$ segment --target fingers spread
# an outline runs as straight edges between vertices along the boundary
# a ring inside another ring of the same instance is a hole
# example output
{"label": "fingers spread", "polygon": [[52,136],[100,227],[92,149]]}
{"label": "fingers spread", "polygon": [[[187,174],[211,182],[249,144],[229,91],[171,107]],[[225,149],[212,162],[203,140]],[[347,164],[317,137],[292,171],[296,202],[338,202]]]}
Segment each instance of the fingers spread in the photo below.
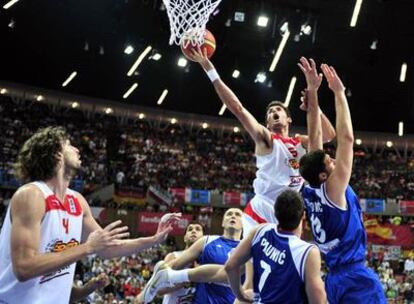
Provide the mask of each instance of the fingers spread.
{"label": "fingers spread", "polygon": [[120,233],[112,236],[111,239],[113,240],[117,240],[129,237],[130,233],[128,232],[124,233]]}
{"label": "fingers spread", "polygon": [[105,231],[110,231],[114,228],[120,225],[122,222],[121,220],[117,220],[117,221],[111,223],[104,228]]}
{"label": "fingers spread", "polygon": [[114,235],[124,232],[128,230],[128,226],[122,226],[124,227],[117,228],[110,231],[109,235],[113,236]]}

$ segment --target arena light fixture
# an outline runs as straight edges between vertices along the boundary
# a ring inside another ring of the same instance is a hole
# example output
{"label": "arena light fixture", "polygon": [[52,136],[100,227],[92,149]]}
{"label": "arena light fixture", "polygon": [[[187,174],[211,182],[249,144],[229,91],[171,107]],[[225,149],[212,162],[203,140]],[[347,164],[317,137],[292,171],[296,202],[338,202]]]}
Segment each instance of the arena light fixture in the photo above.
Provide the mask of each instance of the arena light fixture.
{"label": "arena light fixture", "polygon": [[391,141],[387,141],[386,144],[387,147],[390,148],[393,146],[393,142]]}
{"label": "arena light fixture", "polygon": [[62,87],[66,87],[77,75],[77,72],[75,71],[73,71],[66,80],[62,83]]}
{"label": "arena light fixture", "polygon": [[177,123],[177,119],[176,118],[172,118],[170,122],[172,123],[170,124],[176,124]]}
{"label": "arena light fixture", "polygon": [[399,122],[398,127],[398,136],[403,136],[404,132],[404,124],[401,120],[401,122]]}
{"label": "arena light fixture", "polygon": [[378,46],[378,40],[376,39],[374,39],[371,44],[370,47],[371,50],[377,50]]}
{"label": "arena light fixture", "polygon": [[259,16],[258,20],[257,21],[257,25],[260,27],[267,27],[269,19],[267,18],[269,17],[263,16]]}
{"label": "arena light fixture", "polygon": [[166,89],[164,89],[157,102],[157,105],[161,105],[163,102],[168,93],[168,90]]}
{"label": "arena light fixture", "polygon": [[124,53],[130,55],[134,50],[134,48],[130,45],[129,45],[125,48]]}
{"label": "arena light fixture", "polygon": [[3,95],[7,93],[7,89],[3,88],[0,90],[0,94]]}
{"label": "arena light fixture", "polygon": [[294,89],[297,79],[296,77],[292,77],[285,100],[284,105],[285,107],[289,107],[289,106]]}
{"label": "arena light fixture", "polygon": [[405,82],[406,78],[407,67],[407,63],[403,63],[401,67],[400,78],[400,82]]}
{"label": "arena light fixture", "polygon": [[290,34],[288,27],[286,22],[286,29],[284,33],[281,41],[270,66],[269,69],[270,72],[274,72],[275,69],[279,61],[283,51],[289,38]]}
{"label": "arena light fixture", "polygon": [[234,134],[235,133],[238,133],[240,130],[236,125],[233,129]]}
{"label": "arena light fixture", "polygon": [[133,91],[138,87],[138,83],[134,83],[125,93],[123,96],[123,100],[124,99],[128,98]]}
{"label": "arena light fixture", "polygon": [[140,54],[138,58],[135,62],[131,67],[127,74],[127,76],[131,77],[134,73],[138,67],[144,59],[152,49],[151,45],[147,46],[145,50]]}
{"label": "arena light fixture", "polygon": [[237,79],[240,75],[240,71],[236,69],[236,70],[233,71],[232,76],[232,77]]}
{"label": "arena light fixture", "polygon": [[360,139],[356,139],[355,141],[356,145],[361,145],[362,144],[362,140]]}
{"label": "arena light fixture", "polygon": [[77,102],[73,102],[71,105],[72,108],[75,109],[79,107],[79,103]]}
{"label": "arena light fixture", "polygon": [[360,11],[362,3],[362,0],[356,0],[356,1],[353,13],[350,24],[351,27],[355,27],[357,23],[358,18]]}
{"label": "arena light fixture", "polygon": [[152,59],[155,61],[157,61],[161,59],[162,57],[163,56],[159,53],[155,53],[151,58]]}
{"label": "arena light fixture", "polygon": [[259,72],[256,77],[255,82],[264,83],[266,81],[267,77],[265,73],[263,72]]}
{"label": "arena light fixture", "polygon": [[181,67],[185,67],[186,66],[188,62],[184,57],[180,57],[178,60],[177,65]]}
{"label": "arena light fixture", "polygon": [[40,102],[40,101],[44,100],[44,97],[42,95],[38,95],[36,98],[36,101]]}
{"label": "arena light fixture", "polygon": [[140,113],[138,116],[139,119],[141,120],[145,118],[145,114],[144,113]]}
{"label": "arena light fixture", "polygon": [[305,23],[306,24],[302,24],[301,27],[301,33],[303,33],[305,35],[310,35],[312,31],[312,27],[309,24]]}
{"label": "arena light fixture", "polygon": [[205,129],[207,129],[209,127],[208,123],[204,122],[202,124],[202,128]]}
{"label": "arena light fixture", "polygon": [[237,22],[244,22],[245,18],[245,13],[241,11],[236,11],[234,15],[234,20]]}
{"label": "arena light fixture", "polygon": [[224,113],[226,109],[226,105],[223,104],[219,112],[219,114],[221,117]]}
{"label": "arena light fixture", "polygon": [[20,0],[12,0],[8,2],[2,7],[7,10],[8,9],[18,2]]}
{"label": "arena light fixture", "polygon": [[105,109],[105,113],[108,114],[108,115],[113,113],[113,109],[108,107],[108,108]]}

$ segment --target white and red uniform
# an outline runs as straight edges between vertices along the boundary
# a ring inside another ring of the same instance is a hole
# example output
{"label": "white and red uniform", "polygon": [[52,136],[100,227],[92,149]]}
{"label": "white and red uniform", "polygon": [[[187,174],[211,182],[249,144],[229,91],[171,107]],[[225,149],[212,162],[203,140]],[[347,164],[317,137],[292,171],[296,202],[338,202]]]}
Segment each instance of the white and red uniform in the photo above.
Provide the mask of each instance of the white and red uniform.
{"label": "white and red uniform", "polygon": [[[57,270],[51,273],[34,278],[24,282],[19,282],[16,277],[13,271],[11,255],[11,212],[9,207],[4,222],[0,236],[0,303],[14,304],[27,303],[35,304],[54,303],[69,303],[74,274],[76,263],[70,265]],[[45,204],[46,211],[41,223],[41,237],[39,247],[39,253],[60,252],[73,247],[79,245],[81,241],[83,218],[83,210],[73,191],[68,189],[66,193],[64,203],[60,202],[50,188],[43,182],[35,182],[31,184],[39,188],[43,193],[45,200],[39,203]]]}
{"label": "white and red uniform", "polygon": [[261,223],[273,223],[277,224],[277,220],[274,214],[274,206],[276,199],[280,193],[287,189],[300,191],[304,181],[299,172],[299,159],[307,152],[302,145],[299,138],[285,138],[277,134],[272,134],[273,147],[272,152],[266,155],[256,155],[256,165],[258,169],[253,184],[255,195],[251,201],[249,202],[244,210],[243,219],[243,231],[244,235],[248,234],[252,228]]}

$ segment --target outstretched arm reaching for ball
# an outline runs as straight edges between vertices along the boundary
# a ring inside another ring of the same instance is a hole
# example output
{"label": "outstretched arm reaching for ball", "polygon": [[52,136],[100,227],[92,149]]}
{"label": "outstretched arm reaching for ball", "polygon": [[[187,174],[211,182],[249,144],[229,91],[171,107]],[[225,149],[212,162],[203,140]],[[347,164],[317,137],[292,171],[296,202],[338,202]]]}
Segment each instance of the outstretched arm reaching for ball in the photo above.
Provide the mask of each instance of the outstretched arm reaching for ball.
{"label": "outstretched arm reaching for ball", "polygon": [[203,53],[200,48],[192,50],[191,59],[200,64],[210,78],[219,97],[226,107],[235,115],[252,138],[256,145],[256,149],[262,150],[263,149],[271,149],[271,135],[269,130],[259,123],[251,113],[246,110],[238,98],[234,93],[220,78],[214,66],[208,58],[206,48]]}

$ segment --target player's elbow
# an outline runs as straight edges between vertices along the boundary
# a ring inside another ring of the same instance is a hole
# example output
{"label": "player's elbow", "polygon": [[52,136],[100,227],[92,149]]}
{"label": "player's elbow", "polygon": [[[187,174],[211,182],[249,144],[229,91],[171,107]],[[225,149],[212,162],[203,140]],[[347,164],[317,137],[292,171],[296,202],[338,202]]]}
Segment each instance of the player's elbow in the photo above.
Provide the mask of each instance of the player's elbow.
{"label": "player's elbow", "polygon": [[240,102],[233,101],[233,102],[226,104],[227,107],[229,111],[233,113],[239,120],[241,116],[242,117],[245,111],[244,107],[240,104]]}
{"label": "player's elbow", "polygon": [[323,142],[326,143],[330,142],[334,140],[336,136],[336,134],[335,130],[332,130],[328,132],[324,132],[323,137]]}
{"label": "player's elbow", "polygon": [[310,295],[308,296],[310,304],[326,304],[327,302],[327,298],[325,290],[323,286],[323,285],[321,286],[315,286],[313,287]]}
{"label": "player's elbow", "polygon": [[354,142],[354,135],[351,133],[347,133],[349,134],[345,134],[342,138],[342,141],[345,143],[353,144]]}
{"label": "player's elbow", "polygon": [[34,277],[33,272],[28,266],[19,264],[17,265],[13,265],[13,270],[14,274],[19,282],[25,282],[33,278]]}
{"label": "player's elbow", "polygon": [[232,271],[238,267],[237,265],[230,260],[228,260],[224,266],[224,269],[226,273],[228,273]]}

